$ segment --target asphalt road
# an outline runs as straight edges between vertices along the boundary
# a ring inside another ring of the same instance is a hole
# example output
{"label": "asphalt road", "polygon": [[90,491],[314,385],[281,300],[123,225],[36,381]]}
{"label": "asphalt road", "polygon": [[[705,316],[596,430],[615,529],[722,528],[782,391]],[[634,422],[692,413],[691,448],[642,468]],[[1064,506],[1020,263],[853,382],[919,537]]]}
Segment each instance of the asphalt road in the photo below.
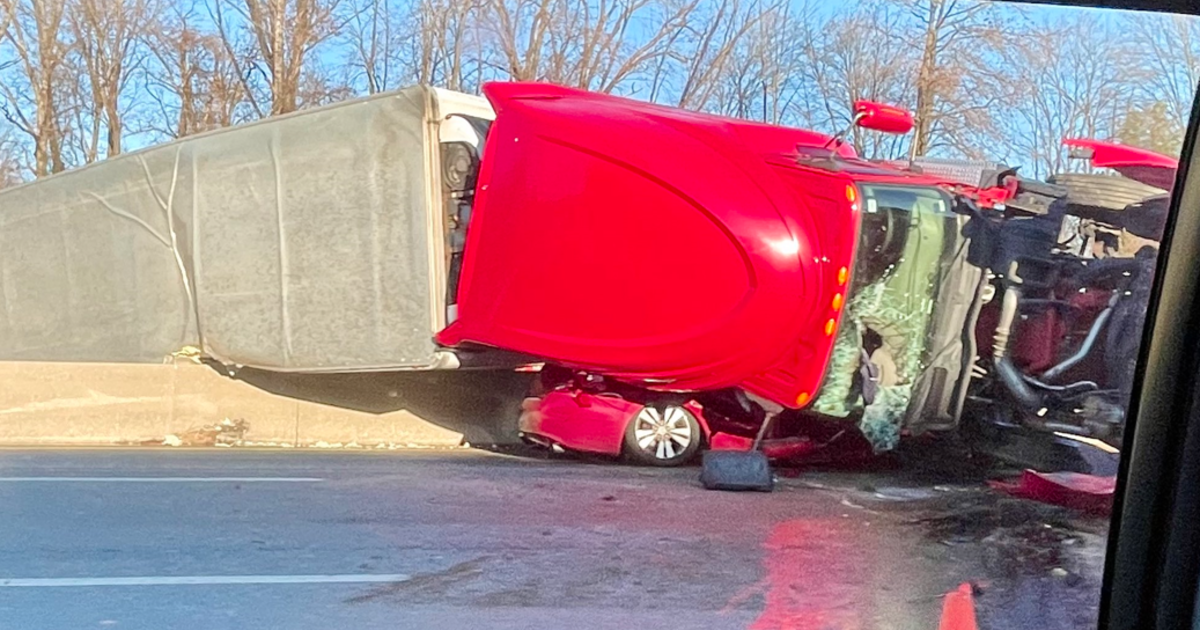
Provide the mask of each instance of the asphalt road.
{"label": "asphalt road", "polygon": [[775,494],[706,493],[696,482],[697,469],[656,470],[564,460],[529,459],[474,451],[381,453],[150,449],[146,450],[0,450],[0,629],[437,628],[667,628],[936,629],[942,594],[969,580],[977,586],[981,628],[1094,628],[1104,541],[1104,523],[996,494],[974,477],[902,467],[863,471],[807,470],[782,479]]}

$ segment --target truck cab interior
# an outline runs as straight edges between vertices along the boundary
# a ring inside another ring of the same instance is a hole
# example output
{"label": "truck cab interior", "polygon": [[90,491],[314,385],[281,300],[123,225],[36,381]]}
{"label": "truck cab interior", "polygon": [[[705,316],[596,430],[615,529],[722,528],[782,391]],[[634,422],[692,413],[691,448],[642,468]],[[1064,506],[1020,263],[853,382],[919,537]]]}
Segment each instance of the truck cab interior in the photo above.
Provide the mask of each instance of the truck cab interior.
{"label": "truck cab interior", "polygon": [[439,127],[439,141],[441,172],[441,191],[445,238],[446,285],[445,289],[446,323],[452,323],[457,317],[457,296],[463,256],[475,193],[475,187],[485,143],[492,121],[487,118],[459,113],[447,115]]}

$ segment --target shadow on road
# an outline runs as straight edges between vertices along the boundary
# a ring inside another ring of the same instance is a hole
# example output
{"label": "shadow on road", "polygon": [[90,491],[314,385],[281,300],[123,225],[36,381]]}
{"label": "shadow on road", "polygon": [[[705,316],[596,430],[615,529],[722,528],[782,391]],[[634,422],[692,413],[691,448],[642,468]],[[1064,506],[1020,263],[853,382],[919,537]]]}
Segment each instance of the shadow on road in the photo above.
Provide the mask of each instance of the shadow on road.
{"label": "shadow on road", "polygon": [[427,421],[462,434],[467,442],[476,445],[517,443],[516,424],[521,400],[529,390],[533,375],[503,370],[479,370],[334,374],[291,374],[244,368],[236,372],[235,378],[272,393],[293,398],[375,414],[406,410]]}

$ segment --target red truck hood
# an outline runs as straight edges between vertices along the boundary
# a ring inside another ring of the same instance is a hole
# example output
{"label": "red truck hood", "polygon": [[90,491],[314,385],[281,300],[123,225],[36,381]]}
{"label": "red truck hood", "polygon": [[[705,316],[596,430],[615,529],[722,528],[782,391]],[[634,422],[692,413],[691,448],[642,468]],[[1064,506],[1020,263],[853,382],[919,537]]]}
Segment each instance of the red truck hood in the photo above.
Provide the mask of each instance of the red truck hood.
{"label": "red truck hood", "polygon": [[[716,117],[545,84],[493,83],[483,89],[498,114],[485,145],[458,293],[458,319],[437,336],[441,345],[482,344],[519,352],[657,388],[691,391],[739,386],[787,406],[802,406],[819,385],[832,343],[839,299],[853,255],[859,221],[850,175],[797,165],[796,146],[821,147],[830,139],[823,134]],[[839,147],[836,153],[852,158],[852,149]]]}

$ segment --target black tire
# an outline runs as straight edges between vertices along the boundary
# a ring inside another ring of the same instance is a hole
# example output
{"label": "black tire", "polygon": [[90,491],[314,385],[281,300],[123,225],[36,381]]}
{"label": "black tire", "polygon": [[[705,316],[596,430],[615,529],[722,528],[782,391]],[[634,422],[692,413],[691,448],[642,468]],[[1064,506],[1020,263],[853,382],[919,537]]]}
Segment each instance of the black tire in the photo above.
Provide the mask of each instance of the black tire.
{"label": "black tire", "polygon": [[1121,211],[1130,205],[1152,197],[1164,194],[1164,191],[1121,176],[1097,174],[1068,173],[1055,175],[1050,178],[1051,183],[1067,188],[1067,202],[1071,205],[1110,211]]}
{"label": "black tire", "polygon": [[[628,459],[637,464],[660,467],[670,467],[682,465],[693,459],[701,448],[703,436],[699,423],[693,414],[681,405],[653,403],[646,406],[630,420],[624,432],[623,451]],[[664,434],[649,434],[652,439],[648,446],[645,430],[655,424],[658,419],[667,430]],[[686,444],[681,444],[682,430],[686,427],[687,434]]]}

